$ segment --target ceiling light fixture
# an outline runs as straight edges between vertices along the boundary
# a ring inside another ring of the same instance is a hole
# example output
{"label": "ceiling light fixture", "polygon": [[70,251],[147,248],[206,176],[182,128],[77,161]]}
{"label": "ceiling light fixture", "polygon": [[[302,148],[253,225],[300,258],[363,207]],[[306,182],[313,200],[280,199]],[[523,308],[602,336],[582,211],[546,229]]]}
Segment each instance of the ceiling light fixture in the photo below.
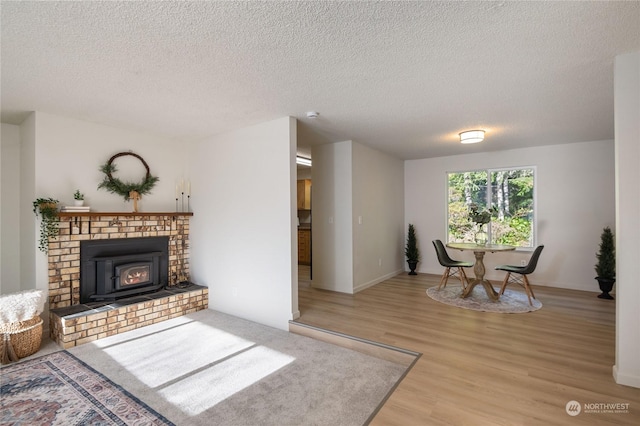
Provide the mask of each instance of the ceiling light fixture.
{"label": "ceiling light fixture", "polygon": [[297,156],[296,159],[296,163],[301,165],[310,166],[312,165],[312,162],[310,158],[303,157],[299,156]]}
{"label": "ceiling light fixture", "polygon": [[468,144],[477,143],[483,141],[485,132],[484,130],[470,130],[472,131],[467,131],[459,133],[460,138],[460,142],[464,144]]}
{"label": "ceiling light fixture", "polygon": [[314,111],[310,111],[306,113],[307,118],[313,119],[318,117],[321,114],[318,112]]}

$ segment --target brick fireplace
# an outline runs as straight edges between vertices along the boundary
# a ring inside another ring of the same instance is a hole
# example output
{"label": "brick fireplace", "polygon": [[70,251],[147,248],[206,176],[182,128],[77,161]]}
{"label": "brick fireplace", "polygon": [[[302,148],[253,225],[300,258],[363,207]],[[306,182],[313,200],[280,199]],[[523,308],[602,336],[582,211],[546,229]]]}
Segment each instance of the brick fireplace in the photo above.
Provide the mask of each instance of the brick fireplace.
{"label": "brick fireplace", "polygon": [[[51,338],[61,346],[66,348],[120,333],[200,310],[208,308],[208,288],[192,284],[182,284],[189,276],[189,219],[192,213],[92,213],[60,213],[60,229],[58,237],[49,241],[48,264],[49,285],[50,329]],[[167,286],[159,290],[129,297],[117,297],[90,301],[85,297],[81,298],[80,282],[81,270],[81,243],[85,241],[110,240],[107,245],[123,239],[155,240],[165,236],[168,241],[168,256],[166,276]]]}

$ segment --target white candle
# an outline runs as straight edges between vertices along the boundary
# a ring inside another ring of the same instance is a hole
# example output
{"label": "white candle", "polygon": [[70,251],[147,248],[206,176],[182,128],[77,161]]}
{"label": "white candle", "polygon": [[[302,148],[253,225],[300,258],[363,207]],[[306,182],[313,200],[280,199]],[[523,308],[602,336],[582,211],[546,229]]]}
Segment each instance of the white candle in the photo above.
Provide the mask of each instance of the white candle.
{"label": "white candle", "polygon": [[184,179],[181,179],[180,184],[180,189],[183,194],[184,192]]}
{"label": "white candle", "polygon": [[176,200],[179,196],[179,185],[177,184],[176,183],[175,192]]}
{"label": "white candle", "polygon": [[187,182],[187,195],[190,196],[191,194],[191,184],[189,179]]}

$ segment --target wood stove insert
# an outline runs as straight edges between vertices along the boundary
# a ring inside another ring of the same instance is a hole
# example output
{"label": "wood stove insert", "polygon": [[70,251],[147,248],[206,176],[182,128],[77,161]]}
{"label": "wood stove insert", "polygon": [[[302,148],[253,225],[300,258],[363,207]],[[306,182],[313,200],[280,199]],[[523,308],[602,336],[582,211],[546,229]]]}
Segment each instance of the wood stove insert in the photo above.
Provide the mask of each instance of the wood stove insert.
{"label": "wood stove insert", "polygon": [[132,238],[82,241],[80,245],[80,303],[85,303],[108,300],[113,300],[161,290],[168,284],[168,237],[149,237],[147,238]]}

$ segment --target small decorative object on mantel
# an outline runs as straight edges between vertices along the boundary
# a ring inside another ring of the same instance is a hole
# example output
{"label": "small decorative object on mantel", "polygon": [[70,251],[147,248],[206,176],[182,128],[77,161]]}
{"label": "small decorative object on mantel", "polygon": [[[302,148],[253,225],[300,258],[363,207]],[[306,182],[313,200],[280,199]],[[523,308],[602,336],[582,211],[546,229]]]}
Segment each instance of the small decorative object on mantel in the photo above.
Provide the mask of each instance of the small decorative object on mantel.
{"label": "small decorative object on mantel", "polygon": [[84,202],[84,194],[83,194],[78,190],[80,189],[76,189],[76,190],[73,197],[74,197],[74,205],[77,206],[83,206]]}
{"label": "small decorative object on mantel", "polygon": [[37,218],[40,215],[42,219],[40,225],[39,250],[47,254],[48,252],[48,243],[50,238],[58,236],[59,225],[58,210],[57,206],[59,202],[57,199],[49,198],[37,198],[33,203],[33,211]]}
{"label": "small decorative object on mantel", "polygon": [[79,206],[73,205],[75,206],[65,206],[61,207],[60,212],[69,213],[73,212],[78,213],[83,213],[90,212],[91,209],[90,206]]}
{"label": "small decorative object on mantel", "polygon": [[495,210],[494,206],[490,209],[484,209],[480,210],[480,207],[475,203],[471,203],[469,206],[469,216],[470,220],[474,222],[475,226],[474,235],[474,242],[479,245],[486,245],[488,241],[488,234],[485,228],[486,224],[490,223],[492,214]]}
{"label": "small decorative object on mantel", "polygon": [[134,190],[129,192],[129,200],[133,200],[133,212],[138,212],[138,200],[141,198],[140,193]]}
{"label": "small decorative object on mantel", "polygon": [[[152,176],[148,165],[142,157],[132,152],[121,152],[111,157],[107,163],[101,166],[100,170],[106,175],[103,181],[98,185],[98,189],[103,188],[110,192],[124,197],[125,201],[134,200],[133,212],[138,212],[138,202],[142,195],[150,193],[155,184],[160,178]],[[133,182],[123,182],[112,175],[118,170],[113,163],[114,160],[123,156],[132,156],[140,160],[146,169],[145,177],[143,181],[137,183]]]}
{"label": "small decorative object on mantel", "polygon": [[[181,179],[176,185],[175,199],[176,203],[176,212],[190,212],[191,185],[190,180],[186,180],[186,185],[184,179]],[[184,205],[184,200],[185,190],[187,195],[187,206],[186,211]],[[180,197],[180,209],[178,202]]]}

